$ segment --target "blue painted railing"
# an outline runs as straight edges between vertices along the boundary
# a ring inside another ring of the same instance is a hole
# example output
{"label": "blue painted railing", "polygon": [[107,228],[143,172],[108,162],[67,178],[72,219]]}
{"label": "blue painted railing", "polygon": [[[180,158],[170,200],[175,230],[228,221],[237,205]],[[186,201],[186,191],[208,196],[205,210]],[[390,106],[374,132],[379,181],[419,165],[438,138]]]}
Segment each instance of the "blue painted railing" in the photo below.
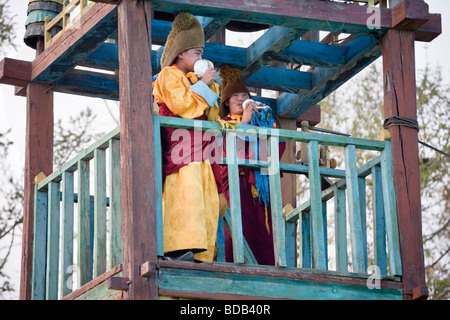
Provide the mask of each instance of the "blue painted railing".
{"label": "blue painted railing", "polygon": [[[32,299],[57,299],[64,296],[122,262],[121,204],[119,130],[116,129],[86,149],[49,176],[35,185],[34,214],[33,269],[32,282]],[[93,184],[93,196],[89,193]],[[109,188],[107,191],[107,177]],[[90,170],[93,164],[94,170]]]}
{"label": "blue painted railing", "polygon": [[[226,131],[227,155],[222,161],[228,168],[230,192],[230,207],[225,216],[225,221],[233,238],[234,263],[256,263],[242,233],[238,168],[242,166],[267,170],[269,178],[276,267],[292,267],[328,270],[328,243],[329,237],[335,245],[336,271],[340,274],[348,273],[369,274],[366,217],[366,195],[365,190],[367,177],[371,176],[373,204],[373,240],[374,264],[378,266],[380,275],[401,276],[401,267],[395,196],[393,184],[391,145],[389,141],[380,141],[288,130],[238,126]],[[63,297],[72,291],[71,287],[79,287],[122,261],[119,130],[116,129],[84,151],[35,186],[35,214],[32,292],[33,299],[55,299]],[[223,133],[220,123],[159,116],[154,115],[156,205],[157,225],[157,255],[163,257],[162,198],[162,172],[160,127],[169,127],[207,131],[221,137]],[[309,200],[283,215],[280,173],[308,174],[310,189]],[[255,136],[267,142],[268,161],[245,160],[237,158],[236,136]],[[279,162],[278,146],[280,140],[300,142],[308,146],[308,165]],[[333,146],[343,148],[345,156],[345,170],[319,167],[319,145]],[[376,151],[379,155],[358,168],[356,162],[356,149]],[[328,189],[321,190],[321,177],[338,178]],[[334,221],[335,231],[334,238],[327,235],[327,221]],[[334,202],[334,215],[327,216],[327,204],[332,198]],[[93,183],[94,193],[90,195],[90,187]],[[93,161],[94,173],[89,169]],[[347,245],[347,232],[351,246]]]}

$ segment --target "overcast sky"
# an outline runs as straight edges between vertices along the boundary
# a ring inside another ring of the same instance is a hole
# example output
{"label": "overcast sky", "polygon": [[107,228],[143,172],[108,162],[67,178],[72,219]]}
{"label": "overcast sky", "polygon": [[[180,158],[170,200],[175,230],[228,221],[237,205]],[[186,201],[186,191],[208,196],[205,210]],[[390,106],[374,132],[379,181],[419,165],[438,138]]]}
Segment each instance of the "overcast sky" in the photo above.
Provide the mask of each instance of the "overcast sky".
{"label": "overcast sky", "polygon": [[[14,86],[0,85],[0,132],[4,133],[8,129],[13,130],[10,139],[15,140],[11,151],[12,162],[11,166],[17,178],[21,177],[24,164],[25,118],[25,111],[26,101],[24,97],[15,97],[14,92]],[[416,67],[419,71],[428,63],[441,66],[443,70],[443,75],[447,83],[450,83],[450,61],[449,57],[450,47],[450,0],[425,0],[429,5],[431,13],[438,13],[442,14],[443,33],[431,43],[416,42]],[[17,59],[32,61],[36,53],[22,42],[25,30],[26,13],[28,4],[28,0],[13,0],[9,6],[15,16],[15,26],[17,50],[8,50],[4,56]],[[55,114],[55,123],[59,118],[67,119],[68,115],[77,113],[86,106],[90,106],[101,113],[107,114],[104,101],[99,99],[60,94],[56,93],[54,110]],[[15,249],[15,253],[8,266],[8,270],[17,291],[19,287],[19,278],[21,249],[19,244]],[[105,132],[113,129],[116,125],[109,115],[98,119],[98,125],[106,127]],[[110,106],[117,109],[116,102],[109,102]],[[18,298],[18,290],[12,297]],[[4,57],[0,53],[0,60]]]}

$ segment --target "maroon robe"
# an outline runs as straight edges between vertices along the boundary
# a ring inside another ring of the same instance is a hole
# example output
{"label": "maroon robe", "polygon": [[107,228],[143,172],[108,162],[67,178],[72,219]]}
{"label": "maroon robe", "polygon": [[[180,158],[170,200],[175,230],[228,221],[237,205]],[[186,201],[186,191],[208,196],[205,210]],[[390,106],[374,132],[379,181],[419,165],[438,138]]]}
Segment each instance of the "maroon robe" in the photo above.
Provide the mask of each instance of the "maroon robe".
{"label": "maroon robe", "polygon": [[[163,167],[163,180],[169,175],[177,171],[184,166],[192,162],[209,160],[215,177],[219,194],[223,192],[222,183],[222,178],[220,172],[220,166],[219,162],[222,156],[221,151],[217,145],[216,139],[210,133],[202,131],[202,132],[192,130],[167,127],[161,127],[161,139]],[[159,104],[159,116],[178,117],[169,110],[165,104]],[[207,120],[205,114],[193,120]],[[176,140],[172,142],[172,136]],[[175,131],[180,129],[179,134]]]}
{"label": "maroon robe", "polygon": [[[254,171],[248,168],[239,167],[239,178],[241,209],[243,234],[258,263],[262,265],[275,265],[272,224],[270,202],[267,208],[268,221],[267,222],[269,229],[267,231],[266,218],[266,212],[264,204],[257,198],[253,197],[251,185],[256,185]],[[228,230],[224,227],[225,241],[225,262],[233,262],[233,254],[232,239]],[[238,152],[238,158],[243,159],[254,159],[248,140],[244,143],[238,143],[242,148]],[[229,206],[228,166],[222,166],[221,172],[223,187],[223,191]],[[284,152],[286,143],[282,142],[279,149],[280,155],[280,159]],[[262,149],[260,156],[262,160],[268,160],[264,156],[264,152]],[[226,144],[224,139],[223,153],[226,157]],[[226,121],[230,118],[224,118]]]}

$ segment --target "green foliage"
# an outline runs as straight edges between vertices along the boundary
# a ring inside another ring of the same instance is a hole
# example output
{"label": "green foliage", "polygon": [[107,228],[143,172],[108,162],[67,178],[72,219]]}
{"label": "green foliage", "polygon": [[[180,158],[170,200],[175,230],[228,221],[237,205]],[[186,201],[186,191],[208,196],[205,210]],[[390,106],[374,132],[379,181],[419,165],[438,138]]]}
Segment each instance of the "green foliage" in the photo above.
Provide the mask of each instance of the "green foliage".
{"label": "green foliage", "polygon": [[13,291],[13,287],[10,281],[10,277],[4,272],[4,268],[13,247],[14,241],[16,237],[17,228],[22,222],[23,188],[17,179],[10,174],[10,169],[7,163],[8,163],[9,148],[14,143],[9,139],[10,129],[6,133],[0,133],[0,176],[6,179],[0,184],[0,196],[2,200],[0,203],[0,240],[2,244],[0,248],[0,298],[6,292]]}
{"label": "green foliage", "polygon": [[9,0],[0,0],[0,52],[2,54],[5,47],[10,46],[15,47],[13,40],[14,32],[14,26],[13,22],[12,22],[14,18],[9,11],[8,3],[9,5]]}

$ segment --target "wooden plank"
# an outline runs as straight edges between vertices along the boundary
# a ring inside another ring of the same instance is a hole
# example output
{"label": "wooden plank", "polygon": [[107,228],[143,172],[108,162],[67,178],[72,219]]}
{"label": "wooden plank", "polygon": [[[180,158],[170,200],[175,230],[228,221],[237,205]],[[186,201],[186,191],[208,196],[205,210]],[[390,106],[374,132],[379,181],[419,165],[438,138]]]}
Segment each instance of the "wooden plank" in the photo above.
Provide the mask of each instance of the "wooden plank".
{"label": "wooden plank", "polygon": [[[393,126],[388,128],[391,134],[393,169],[394,182],[400,241],[401,260],[403,267],[403,278],[406,298],[412,298],[412,291],[418,287],[426,287],[422,230],[419,163],[418,152],[418,133],[416,129],[403,126]],[[384,115],[386,119],[393,115],[405,117],[413,120],[417,119],[415,66],[414,49],[414,32],[408,31],[389,30],[382,40],[383,54],[383,75],[385,92],[384,99]],[[394,219],[389,211],[385,210],[386,220]],[[394,272],[401,271],[395,268]]]}
{"label": "wooden plank", "polygon": [[414,32],[416,41],[428,42],[432,41],[442,33],[442,19],[441,14],[430,14],[429,19],[427,22]]}
{"label": "wooden plank", "polygon": [[155,152],[154,150],[155,164],[155,195],[156,219],[157,241],[157,253],[160,257],[164,256],[163,225],[163,210],[162,201],[163,179],[162,174],[163,170],[162,157],[161,132],[160,123],[160,115],[153,115],[153,122],[154,128],[153,132],[154,136],[154,144]]}
{"label": "wooden plank", "polygon": [[307,32],[307,30],[278,26],[272,26],[259,38],[251,45],[247,49],[247,66],[242,71],[242,78],[246,79],[271,61],[272,57],[285,49]]}
{"label": "wooden plank", "polygon": [[122,0],[118,6],[119,81],[120,89],[120,129],[121,137],[120,141],[122,196],[123,254],[123,276],[128,278],[132,281],[125,295],[126,299],[157,299],[156,278],[144,279],[139,275],[139,266],[147,260],[157,263],[157,241],[155,195],[153,116],[151,48],[151,2],[136,2],[132,0]]}
{"label": "wooden plank", "polygon": [[5,57],[0,62],[0,83],[12,85],[22,87],[26,87],[31,80],[31,62],[27,61],[18,60]]}
{"label": "wooden plank", "polygon": [[54,91],[69,94],[79,95],[114,100],[119,100],[119,86],[117,76],[113,74],[108,74],[100,72],[96,72],[85,70],[81,70],[75,69],[60,77],[54,85]]}
{"label": "wooden plank", "polygon": [[53,109],[53,92],[49,86],[44,84],[30,83],[27,86],[27,106],[25,150],[24,191],[23,229],[22,236],[22,262],[20,282],[20,299],[31,299],[32,266],[34,215],[33,213],[34,187],[33,179],[41,172],[45,175],[50,175],[53,170],[53,128],[54,124]]}
{"label": "wooden plank", "polygon": [[91,234],[93,231],[93,224],[91,223],[90,196],[90,188],[89,184],[90,176],[90,169],[89,160],[79,160],[78,163],[78,232],[77,265],[79,269],[78,283],[77,287],[80,287],[92,279],[92,259],[93,249],[91,245]]}
{"label": "wooden plank", "polygon": [[[346,187],[345,170],[332,171],[331,175],[329,170],[325,171],[326,168],[319,168],[319,174],[331,177],[343,177],[344,179],[337,180],[333,185],[322,191],[322,200],[327,201],[331,199],[334,195],[335,187],[339,188],[338,189]],[[369,175],[371,166],[379,165],[381,156],[379,156],[371,160],[359,168],[358,167],[357,173],[358,177],[364,177]],[[286,215],[285,220],[288,221],[292,221],[298,219],[299,212],[306,210],[310,210],[310,202],[309,200],[302,204]],[[281,164],[282,172],[287,170],[288,172],[292,171],[297,172],[308,172],[303,170],[303,166],[295,171],[285,164]],[[343,171],[343,174],[340,172]]]}
{"label": "wooden plank", "polygon": [[286,261],[286,251],[285,228],[282,209],[281,181],[280,180],[279,155],[279,140],[277,135],[270,136],[267,142],[268,148],[268,161],[270,165],[266,172],[269,176],[269,180],[270,198],[271,206],[272,224],[274,247],[275,261],[275,265],[283,267],[287,266]]}
{"label": "wooden plank", "polygon": [[367,21],[370,16],[367,12],[367,7],[351,4],[347,4],[335,2],[318,1],[296,2],[293,4],[292,0],[283,0],[277,1],[276,5],[270,0],[251,0],[245,3],[245,8],[240,0],[231,0],[226,2],[219,0],[211,0],[206,3],[202,0],[153,0],[153,10],[176,13],[181,10],[187,10],[196,15],[212,17],[226,17],[231,20],[242,21],[247,21],[255,23],[274,25],[308,29],[329,31],[341,33],[372,33],[376,34],[384,31],[391,26],[391,10],[384,8],[380,8],[380,30],[370,30],[367,25]]}
{"label": "wooden plank", "polygon": [[312,71],[313,81],[312,85],[313,89],[306,94],[297,95],[289,93],[284,93],[277,98],[277,112],[278,116],[285,117],[296,118],[310,109],[315,105],[358,73],[381,55],[380,45],[376,38],[365,36],[361,36],[352,40],[346,45],[347,49],[345,56],[345,62],[342,66],[331,68],[316,68]]}
{"label": "wooden plank", "polygon": [[300,257],[299,268],[312,268],[311,249],[311,215],[309,211],[304,211],[300,213],[299,222],[299,226],[300,245],[299,247]]}
{"label": "wooden plank", "polygon": [[94,152],[94,246],[93,250],[94,254],[93,277],[95,278],[106,271],[106,150],[98,148]]}
{"label": "wooden plank", "polygon": [[62,204],[61,202],[62,226],[61,231],[62,247],[61,256],[62,266],[60,272],[60,298],[70,293],[74,287],[73,278],[73,269],[71,269],[74,264],[73,254],[74,230],[74,172],[64,172],[62,182]]}
{"label": "wooden plank", "polygon": [[109,227],[110,237],[109,235],[110,251],[108,268],[114,267],[122,262],[122,230],[121,207],[121,195],[120,152],[120,139],[111,139],[109,142],[110,174],[110,190],[109,213],[110,211]]}
{"label": "wooden plank", "polygon": [[68,29],[46,50],[37,58],[32,63],[32,72],[31,77],[34,81],[43,82],[54,82],[76,66],[78,62],[83,60],[87,57],[105,41],[111,34],[117,30],[117,10],[116,6],[107,4],[95,4],[87,13],[82,16],[77,24],[78,28],[73,27]]}
{"label": "wooden plank", "polygon": [[286,92],[299,93],[304,93],[312,88],[312,75],[310,72],[306,72],[278,67],[263,66],[245,79],[244,84],[248,86]]}
{"label": "wooden plank", "polygon": [[60,183],[51,182],[49,185],[48,200],[48,217],[47,250],[46,286],[46,300],[58,300],[58,286],[59,266],[60,222]]}
{"label": "wooden plank", "polygon": [[236,133],[233,131],[227,131],[226,136],[226,146],[227,162],[230,196],[230,208],[231,224],[230,233],[232,238],[233,248],[233,255],[234,263],[244,263],[244,255],[243,232],[242,226],[241,205],[240,198],[239,175],[237,158],[236,137]]}
{"label": "wooden plank", "polygon": [[201,24],[203,28],[205,37],[205,41],[209,40],[212,37],[220,30],[224,27],[226,26],[229,21],[228,19],[224,18],[215,18],[199,16],[196,16],[197,19]]}
{"label": "wooden plank", "polygon": [[364,250],[362,242],[363,241],[361,220],[360,201],[360,197],[358,187],[358,180],[356,168],[356,155],[355,146],[349,145],[344,149],[345,157],[346,178],[347,192],[347,198],[349,217],[351,246],[352,250],[352,258],[353,272],[365,273],[366,272],[364,264]]}
{"label": "wooden plank", "polygon": [[322,215],[323,225],[324,249],[324,253],[326,261],[325,266],[326,266],[326,270],[328,270],[328,233],[327,229],[328,225],[327,220],[327,203],[326,201],[322,201]]}
{"label": "wooden plank", "polygon": [[373,213],[374,255],[374,259],[375,265],[379,267],[381,275],[387,275],[387,266],[386,243],[385,218],[384,207],[384,202],[382,185],[381,166],[374,166],[372,169],[372,193]]}
{"label": "wooden plank", "polygon": [[46,284],[46,271],[47,249],[47,237],[48,205],[48,196],[47,192],[42,192],[37,190],[35,186],[34,203],[34,228],[33,232],[34,236],[33,242],[32,261],[32,268],[31,299],[36,300],[45,300]]}
{"label": "wooden plank", "polygon": [[[84,297],[89,291],[96,291],[99,285],[104,282],[107,282],[108,279],[114,276],[120,276],[122,271],[122,265],[117,265],[106,272],[100,276],[87,283],[81,287],[77,289],[68,295],[62,298],[62,300],[73,300]],[[119,297],[121,296],[119,293]]]}
{"label": "wooden plank", "polygon": [[346,209],[346,193],[345,189],[340,189],[333,185],[334,191],[335,220],[335,244],[336,266],[337,271],[342,272],[348,272],[347,242],[347,232]]}
{"label": "wooden plank", "polygon": [[[171,268],[161,267],[159,271],[160,275],[159,284],[161,294],[170,294],[175,291],[185,297],[199,297],[206,298],[212,296],[219,299],[227,295],[238,295],[242,297],[253,297],[283,299],[328,299],[401,299],[401,290],[382,287],[376,290],[370,290],[365,282],[357,284],[355,282],[347,281],[330,282],[329,278],[325,281],[320,281],[320,275],[316,274],[316,278],[302,279],[298,269],[290,268],[278,276],[266,275],[263,268],[258,269],[252,268],[242,268],[237,272],[234,268],[232,272],[226,272],[226,268],[217,268],[213,265],[210,270]],[[220,273],[220,277],[216,276]]]}
{"label": "wooden plank", "polygon": [[325,256],[324,229],[324,225],[322,211],[321,186],[320,176],[318,168],[319,168],[318,153],[319,149],[317,141],[310,141],[307,146],[308,150],[308,174],[310,190],[311,206],[311,216],[312,256],[313,268],[326,270],[327,264],[327,257]]}
{"label": "wooden plank", "polygon": [[397,211],[396,197],[397,191],[395,188],[394,174],[392,166],[393,162],[391,148],[391,144],[386,141],[386,149],[381,154],[381,169],[385,219],[385,225],[387,236],[389,263],[390,274],[395,276],[398,275],[402,275],[402,261],[404,256],[400,256],[399,231],[399,223],[397,215],[401,213]]}
{"label": "wooden plank", "polygon": [[277,59],[283,62],[320,67],[333,67],[345,64],[345,55],[347,50],[347,46],[325,44],[318,42],[298,40],[281,52],[278,55]]}
{"label": "wooden plank", "polygon": [[366,271],[368,266],[367,247],[367,220],[366,215],[367,217],[366,210],[366,181],[365,177],[362,177],[358,176],[358,182],[359,202],[361,218],[362,242],[363,251],[364,257],[364,267]]}
{"label": "wooden plank", "polygon": [[[309,132],[301,132],[293,130],[279,129],[261,128],[250,126],[237,126],[235,130],[240,130],[244,135],[255,136],[259,134],[260,130],[264,130],[264,133],[268,135],[278,135],[279,139],[290,141],[307,142],[312,140],[316,141],[320,144],[331,146],[335,146],[344,147],[349,144],[355,145],[356,148],[366,150],[376,150],[381,151],[384,147],[384,142],[380,141],[349,137],[332,135],[328,135]],[[204,131],[211,129],[220,131],[222,130],[221,125],[217,122],[207,122],[199,120],[195,120],[161,116],[161,127],[172,127],[188,129],[200,128]]]}
{"label": "wooden plank", "polygon": [[37,185],[39,189],[45,188],[47,184],[51,181],[61,181],[62,174],[66,171],[74,171],[78,169],[80,160],[88,161],[94,157],[94,150],[98,148],[104,148],[108,147],[110,139],[119,138],[120,133],[119,132],[120,128],[118,127],[113,130],[79,153],[75,157],[68,161],[59,168],[54,171],[50,174]]}

